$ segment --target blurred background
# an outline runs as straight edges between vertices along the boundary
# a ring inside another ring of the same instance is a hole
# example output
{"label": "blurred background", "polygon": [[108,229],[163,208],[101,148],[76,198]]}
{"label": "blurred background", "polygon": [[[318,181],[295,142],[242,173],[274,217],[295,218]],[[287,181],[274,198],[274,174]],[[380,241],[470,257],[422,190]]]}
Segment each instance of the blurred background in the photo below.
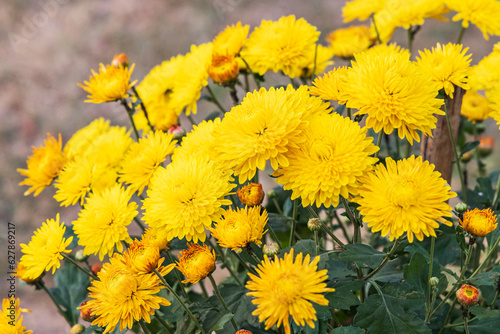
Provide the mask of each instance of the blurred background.
{"label": "blurred background", "polygon": [[[0,15],[0,222],[0,254],[6,254],[7,223],[12,222],[16,227],[17,260],[21,257],[20,244],[29,242],[33,232],[48,218],[55,218],[56,213],[60,213],[62,221],[69,223],[77,217],[77,208],[60,208],[53,198],[54,188],[48,187],[37,197],[22,195],[29,188],[17,186],[24,178],[15,170],[26,167],[26,160],[32,154],[31,146],[40,147],[48,132],[54,136],[61,132],[64,145],[74,132],[101,116],[111,120],[113,125],[128,125],[127,115],[117,103],[97,105],[84,103],[87,94],[76,84],[88,79],[92,69],[97,70],[99,63],[109,63],[115,54],[125,52],[131,62],[136,64],[132,79],[140,80],[155,66],[175,55],[187,53],[191,44],[199,44],[211,41],[226,26],[240,21],[251,26],[250,33],[263,19],[272,20],[291,14],[304,18],[321,31],[320,42],[326,44],[324,38],[329,31],[349,25],[342,22],[341,9],[345,1],[339,0],[304,1],[298,0],[276,0],[271,2],[263,0],[210,0],[206,1],[156,0],[133,1],[107,0],[99,1],[51,0],[32,1],[2,0]],[[33,313],[24,315],[24,325],[38,333],[69,333],[70,329],[44,292],[17,283],[16,296],[21,298],[21,307],[31,309]],[[456,41],[460,28],[460,24],[428,20],[415,39],[414,50],[433,47],[438,42]],[[485,42],[480,31],[472,26],[465,34],[463,44],[471,48],[473,65],[491,51],[493,44],[500,39],[492,38]],[[0,256],[0,298],[7,298],[7,256]],[[406,31],[397,29],[394,39],[406,48]],[[201,102],[199,106],[199,120],[215,109]],[[497,133],[498,128],[493,121],[488,124],[488,132]],[[346,65],[345,61],[336,59],[336,65]]]}

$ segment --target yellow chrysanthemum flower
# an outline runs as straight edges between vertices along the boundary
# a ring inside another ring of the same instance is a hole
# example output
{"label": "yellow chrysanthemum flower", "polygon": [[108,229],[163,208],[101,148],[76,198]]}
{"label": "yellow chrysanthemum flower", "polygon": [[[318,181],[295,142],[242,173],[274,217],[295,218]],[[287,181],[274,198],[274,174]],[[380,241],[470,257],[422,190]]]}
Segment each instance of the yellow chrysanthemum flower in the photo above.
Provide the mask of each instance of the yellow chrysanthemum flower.
{"label": "yellow chrysanthemum flower", "polygon": [[36,278],[29,278],[27,275],[27,269],[24,265],[17,261],[17,265],[16,270],[14,275],[27,284],[35,284],[40,281],[40,279],[44,276],[45,272],[41,273],[43,274],[41,275]]}
{"label": "yellow chrysanthemum flower", "polygon": [[339,195],[347,198],[352,194],[357,194],[358,179],[372,169],[372,165],[379,159],[370,156],[380,149],[372,143],[373,139],[366,136],[367,129],[361,127],[356,123],[335,113],[311,116],[308,120],[310,125],[304,129],[303,134],[305,141],[285,154],[289,162],[288,166],[281,166],[272,176],[278,176],[276,182],[284,185],[284,189],[293,191],[291,198],[294,199],[300,197],[304,207],[315,204],[319,208],[322,204],[327,207],[339,205]]}
{"label": "yellow chrysanthemum flower", "polygon": [[490,93],[490,100],[491,104],[490,105],[491,111],[489,115],[491,117],[497,122],[497,125],[500,125],[500,84],[499,84],[495,86],[495,87]]}
{"label": "yellow chrysanthemum flower", "polygon": [[59,177],[55,183],[56,193],[53,197],[63,206],[75,205],[78,201],[83,207],[84,200],[87,195],[92,189],[97,176],[103,172],[103,166],[98,164],[97,163],[95,158],[85,157],[79,157],[66,164],[61,172]]}
{"label": "yellow chrysanthemum flower", "polygon": [[215,266],[216,256],[214,251],[209,249],[205,244],[201,245],[192,243],[188,243],[188,249],[181,251],[178,256],[180,261],[177,262],[177,267],[187,279],[181,282],[185,284],[189,282],[194,284],[205,278],[215,270]]}
{"label": "yellow chrysanthemum flower", "polygon": [[160,254],[158,246],[144,241],[134,240],[129,246],[127,251],[123,255],[123,260],[134,273],[143,274],[151,273],[160,266],[164,259],[163,257],[160,261]]}
{"label": "yellow chrysanthemum flower", "polygon": [[215,129],[214,135],[217,139],[214,149],[214,153],[218,160],[224,163],[229,167],[235,167],[234,175],[239,176],[240,185],[253,177],[258,169],[263,170],[268,160],[270,161],[272,168],[277,169],[279,165],[288,166],[288,160],[285,154],[288,150],[306,139],[300,134],[307,123],[304,118],[313,113],[326,113],[329,109],[329,105],[318,98],[309,96],[307,86],[302,86],[296,90],[290,84],[286,90],[282,88],[276,89],[272,87],[267,91],[263,88],[252,93],[248,93],[240,105],[233,107],[231,111],[226,114],[219,127]]}
{"label": "yellow chrysanthemum flower", "polygon": [[101,62],[99,66],[99,73],[97,73],[93,70],[91,70],[92,74],[89,79],[89,81],[84,81],[84,84],[78,83],[78,85],[91,95],[88,95],[89,100],[85,100],[85,102],[98,104],[99,103],[115,101],[119,99],[126,98],[129,96],[127,92],[136,84],[137,80],[133,82],[130,82],[130,77],[136,64],[132,64],[130,67],[109,65],[104,66]]}
{"label": "yellow chrysanthemum flower", "polygon": [[64,148],[64,153],[70,162],[72,160],[77,156],[83,156],[87,150],[92,144],[96,138],[105,133],[109,131],[110,127],[110,121],[100,117],[89,124],[85,127],[77,131],[66,144]]}
{"label": "yellow chrysanthemum flower", "polygon": [[22,251],[24,255],[21,257],[20,262],[26,269],[25,276],[30,279],[36,279],[46,271],[52,270],[52,275],[60,266],[60,262],[63,258],[62,253],[69,253],[72,251],[66,248],[72,243],[73,237],[65,239],[64,235],[66,228],[63,222],[59,225],[59,214],[57,214],[56,219],[47,219],[40,228],[35,231],[33,236],[28,244],[21,244]]}
{"label": "yellow chrysanthemum flower", "polygon": [[361,26],[353,26],[336,30],[329,33],[325,38],[331,45],[334,55],[343,58],[351,58],[356,53],[367,50],[377,39],[376,34],[375,36],[369,26],[359,25]]}
{"label": "yellow chrysanthemum flower", "polygon": [[348,97],[345,93],[343,88],[347,78],[348,68],[344,66],[335,69],[327,73],[321,77],[316,78],[313,82],[313,87],[310,87],[310,94],[317,96],[324,100],[329,100],[338,101],[339,104],[346,104]]}
{"label": "yellow chrysanthemum flower", "polygon": [[490,117],[491,108],[490,107],[490,103],[487,98],[475,91],[470,90],[465,93],[463,97],[461,111],[461,115],[467,118],[471,122],[482,121]]}
{"label": "yellow chrysanthemum flower", "polygon": [[313,321],[317,319],[315,309],[312,303],[320,305],[328,305],[328,301],[322,294],[335,291],[334,288],[326,288],[327,284],[323,282],[328,278],[326,274],[327,270],[318,270],[319,256],[315,257],[311,263],[309,254],[303,258],[303,254],[299,252],[294,261],[294,248],[280,260],[276,255],[273,262],[265,255],[262,263],[258,265],[257,270],[258,276],[249,273],[250,281],[246,284],[246,288],[251,291],[246,294],[256,298],[251,301],[258,307],[252,314],[259,316],[259,322],[265,322],[266,330],[275,325],[279,328],[282,324],[286,334],[290,334],[290,324],[289,319],[291,315],[295,323],[300,326],[308,325],[314,329],[315,325]]}
{"label": "yellow chrysanthemum flower", "polygon": [[212,236],[217,239],[218,244],[223,247],[230,248],[238,252],[252,242],[258,245],[262,244],[261,240],[266,231],[264,229],[268,221],[268,215],[266,209],[261,213],[261,206],[255,206],[253,207],[247,207],[234,211],[230,207],[217,222],[213,228],[209,228],[212,233]]}
{"label": "yellow chrysanthemum flower", "polygon": [[214,130],[221,125],[221,118],[216,118],[215,120],[203,121],[197,125],[194,125],[192,130],[183,137],[181,145],[174,150],[172,157],[172,161],[174,161],[185,158],[192,155],[203,155],[209,158],[209,160],[216,160],[213,151],[213,147],[216,142],[216,138],[214,136]]}
{"label": "yellow chrysanthemum flower", "polygon": [[98,254],[101,262],[105,255],[111,256],[114,252],[115,246],[118,252],[123,252],[123,241],[131,244],[132,240],[128,233],[127,227],[138,213],[136,202],[129,202],[133,193],[123,188],[118,184],[99,192],[95,192],[89,195],[84,207],[79,214],[79,218],[73,222],[74,231],[78,236],[79,240],[78,244],[84,247],[84,255]]}
{"label": "yellow chrysanthemum flower", "polygon": [[386,0],[352,0],[347,2],[342,9],[342,16],[345,22],[349,22],[356,19],[361,20],[365,20],[369,18],[373,13],[377,13],[384,7]]}
{"label": "yellow chrysanthemum flower", "polygon": [[415,0],[411,1],[403,0],[392,0],[390,1],[385,1],[384,8],[378,12],[375,21],[378,27],[379,22],[383,26],[385,21],[390,21],[390,24],[396,27],[402,27],[408,30],[411,26],[418,25],[424,25],[424,18],[438,18],[443,19],[442,15],[449,11],[444,4],[444,0]]}
{"label": "yellow chrysanthemum flower", "polygon": [[264,192],[262,186],[262,184],[258,183],[250,183],[245,186],[237,190],[237,195],[240,200],[245,206],[249,206],[253,207],[261,204],[264,198]]}
{"label": "yellow chrysanthemum flower", "polygon": [[224,212],[222,205],[231,205],[231,201],[225,198],[233,188],[231,174],[217,167],[213,162],[209,162],[206,156],[193,155],[184,159],[179,159],[165,167],[158,169],[152,179],[147,193],[148,197],[143,202],[144,214],[143,219],[151,227],[165,227],[168,239],[176,238],[197,241],[204,241],[206,237],[205,229]]}
{"label": "yellow chrysanthemum flower", "polygon": [[254,30],[250,35],[240,56],[247,62],[252,71],[263,75],[266,71],[282,72],[286,75],[293,78],[302,76],[303,70],[314,57],[316,45],[320,32],[303,18],[296,20],[295,15],[283,17],[276,21],[272,21],[262,20],[261,25]]}
{"label": "yellow chrysanthemum flower", "polygon": [[492,52],[479,61],[477,65],[471,67],[470,73],[469,80],[468,80],[472,90],[484,90],[487,98],[489,98],[491,93],[500,81],[500,43],[496,43],[492,51]]}
{"label": "yellow chrysanthemum flower", "polygon": [[44,142],[44,146],[37,148],[32,146],[33,155],[28,158],[27,163],[27,169],[16,169],[20,174],[27,177],[26,179],[19,183],[19,185],[27,185],[31,187],[24,193],[25,196],[34,192],[35,197],[42,192],[45,187],[50,185],[60,172],[66,160],[62,152],[62,139],[60,133],[58,139],[57,139],[48,134],[47,133],[47,138]]}
{"label": "yellow chrysanthemum flower", "polygon": [[165,228],[159,227],[155,227],[157,228],[147,228],[143,234],[142,237],[142,241],[143,241],[149,244],[157,246],[160,251],[165,251],[169,249],[170,247],[170,239],[168,239],[167,234],[165,231]]}
{"label": "yellow chrysanthemum flower", "polygon": [[409,243],[413,242],[414,236],[422,242],[424,236],[436,236],[435,229],[439,227],[438,222],[449,226],[453,224],[442,217],[452,217],[451,208],[446,202],[451,198],[455,197],[456,193],[452,192],[439,172],[434,170],[435,166],[427,161],[422,161],[422,157],[411,156],[407,159],[400,160],[396,162],[390,158],[386,158],[386,166],[378,164],[374,172],[367,175],[362,181],[362,185],[359,189],[359,196],[355,199],[360,206],[358,209],[374,233],[380,231],[383,236],[388,234],[391,241],[402,236],[406,231]]}
{"label": "yellow chrysanthemum flower", "polygon": [[426,49],[423,52],[419,50],[420,58],[417,58],[417,64],[423,74],[430,77],[435,84],[438,90],[444,88],[446,94],[453,99],[454,85],[461,87],[465,90],[470,89],[467,80],[470,68],[471,54],[466,55],[468,48],[462,49],[462,45],[449,43],[445,46],[437,42],[437,46],[430,51]]}
{"label": "yellow chrysanthemum flower", "polygon": [[239,54],[247,39],[248,34],[250,26],[248,25],[242,25],[241,22],[237,22],[236,25],[227,26],[224,31],[223,31],[216,36],[213,41],[213,54],[216,55],[232,56],[235,57]]}
{"label": "yellow chrysanthemum flower", "polygon": [[113,126],[107,131],[94,139],[91,145],[90,144],[85,152],[85,156],[93,157],[101,164],[109,168],[118,169],[119,165],[132,144],[134,142],[130,136],[130,132],[125,127]]}
{"label": "yellow chrysanthemum flower", "polygon": [[409,60],[406,52],[398,52],[390,47],[384,47],[356,54],[352,67],[349,71],[344,90],[349,96],[346,107],[360,109],[355,115],[363,115],[367,113],[366,126],[373,129],[377,133],[383,130],[386,134],[390,134],[394,129],[398,129],[398,134],[401,139],[406,138],[413,145],[413,140],[420,141],[420,135],[415,131],[419,129],[422,133],[432,136],[431,130],[435,128],[437,119],[434,115],[444,115],[443,111],[438,108],[444,103],[441,99],[436,98],[437,92],[430,78],[422,74],[414,63]]}
{"label": "yellow chrysanthemum flower", "polygon": [[237,60],[232,56],[218,55],[214,55],[212,59],[212,63],[208,69],[208,73],[211,79],[216,83],[221,84],[228,83],[234,81],[237,77],[239,73],[239,66]]}
{"label": "yellow chrysanthemum flower", "polygon": [[485,236],[493,231],[497,226],[497,217],[494,212],[490,209],[485,209],[481,210],[477,208],[473,210],[467,210],[464,214],[462,219],[460,219],[460,224],[465,231],[476,236],[481,237]]}
{"label": "yellow chrysanthemum flower", "polygon": [[23,318],[22,313],[24,312],[31,313],[31,311],[27,309],[20,308],[19,303],[19,298],[17,299],[12,295],[10,299],[4,298],[2,302],[2,308],[0,311],[0,333],[5,334],[31,334],[34,332],[31,330],[26,330],[26,326],[22,326]]}
{"label": "yellow chrysanthemum flower", "polygon": [[462,20],[462,28],[468,28],[470,22],[479,28],[483,34],[484,37],[487,41],[489,38],[489,34],[494,35],[500,35],[500,2],[496,0],[444,0],[447,7],[453,11],[458,13],[451,19],[454,21],[458,21]]}
{"label": "yellow chrysanthemum flower", "polygon": [[[121,331],[127,328],[131,329],[135,321],[143,320],[150,324],[151,317],[161,305],[169,306],[170,302],[157,294],[165,287],[161,283],[155,273],[143,274],[135,274],[128,269],[119,255],[115,253],[115,257],[111,259],[111,263],[106,263],[98,274],[98,280],[93,280],[92,285],[89,289],[89,297],[93,298],[79,308],[83,310],[90,310],[92,315],[97,317],[91,324],[106,327],[104,333],[112,332],[118,324]],[[168,271],[172,270],[175,266],[169,266]],[[166,271],[161,273],[166,275]]]}
{"label": "yellow chrysanthemum flower", "polygon": [[173,134],[168,134],[162,131],[149,132],[145,137],[139,139],[138,143],[133,143],[128,152],[123,159],[120,171],[120,181],[128,185],[132,192],[136,192],[140,195],[148,184],[154,173],[165,159],[169,155],[173,153],[177,141],[173,140]]}

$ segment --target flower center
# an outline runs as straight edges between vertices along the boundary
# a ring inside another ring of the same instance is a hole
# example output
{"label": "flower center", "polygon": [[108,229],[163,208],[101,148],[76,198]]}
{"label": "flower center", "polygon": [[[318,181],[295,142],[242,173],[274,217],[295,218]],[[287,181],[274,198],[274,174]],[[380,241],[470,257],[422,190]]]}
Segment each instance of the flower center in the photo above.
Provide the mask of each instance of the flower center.
{"label": "flower center", "polygon": [[316,139],[312,142],[311,147],[310,153],[312,157],[318,160],[323,161],[330,161],[334,153],[334,149],[333,146],[325,142],[323,138],[319,138],[317,139]]}
{"label": "flower center", "polygon": [[415,205],[417,201],[417,186],[414,181],[402,177],[398,177],[389,188],[391,195],[390,200],[393,205],[405,209],[407,209]]}
{"label": "flower center", "polygon": [[278,277],[277,282],[279,284],[278,289],[275,290],[276,296],[278,301],[283,304],[292,304],[296,299],[300,297],[300,293],[301,291],[300,287],[302,286],[300,278],[294,273],[283,273]]}

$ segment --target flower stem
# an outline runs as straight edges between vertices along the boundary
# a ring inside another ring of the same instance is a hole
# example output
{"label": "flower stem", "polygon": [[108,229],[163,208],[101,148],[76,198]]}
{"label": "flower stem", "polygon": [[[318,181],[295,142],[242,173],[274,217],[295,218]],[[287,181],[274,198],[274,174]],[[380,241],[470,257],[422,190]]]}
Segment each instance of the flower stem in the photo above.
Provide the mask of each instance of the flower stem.
{"label": "flower stem", "polygon": [[289,247],[291,247],[293,246],[295,227],[296,229],[296,221],[298,210],[298,199],[294,199],[296,200],[293,200],[292,219],[291,229],[290,234],[289,243]]}
{"label": "flower stem", "polygon": [[143,319],[141,319],[138,321],[140,326],[144,333],[145,334],[150,334],[150,332],[147,327]]}
{"label": "flower stem", "polygon": [[[179,271],[177,267],[175,267],[174,270],[175,275],[181,289],[182,293],[185,298],[187,302],[190,302],[187,292],[186,292],[180,276],[179,273]],[[167,250],[166,254],[168,259],[169,259],[170,263],[175,263],[174,260],[169,252]]]}
{"label": "flower stem", "polygon": [[463,175],[460,164],[460,161],[457,148],[453,134],[453,133],[450,120],[448,108],[447,98],[445,98],[444,105],[446,119],[450,137],[455,157],[455,164],[457,167],[458,172],[461,184],[462,191],[462,195],[464,202],[464,203],[468,204],[467,199],[467,190],[465,184]]}
{"label": "flower stem", "polygon": [[211,97],[213,103],[218,107],[220,111],[224,114],[226,113],[226,111],[222,105],[220,103],[213,92],[209,85],[206,86],[206,87]]}
{"label": "flower stem", "polygon": [[487,262],[487,261],[491,256],[492,255],[497,253],[497,246],[500,241],[500,235],[492,245],[485,258],[481,263],[479,266],[472,274],[469,278],[469,279],[476,276],[482,269],[485,265]]}
{"label": "flower stem", "polygon": [[[477,166],[480,178],[481,177],[485,177],[486,172],[484,167],[481,161],[480,153],[478,148],[476,148],[475,151],[475,159],[477,163]],[[476,122],[473,122],[472,126],[473,130],[473,137],[474,141],[480,140],[478,138],[477,127]]]}
{"label": "flower stem", "polygon": [[497,183],[495,192],[491,208],[494,212],[495,211],[497,206],[499,197],[500,189],[500,174],[499,172]]}
{"label": "flower stem", "polygon": [[462,40],[463,37],[466,30],[467,29],[462,26],[458,37],[457,40],[456,44],[461,44]]}
{"label": "flower stem", "polygon": [[465,334],[470,334],[468,326],[468,316],[469,312],[468,311],[468,307],[464,306],[464,308],[465,308],[463,312],[464,328]]}
{"label": "flower stem", "polygon": [[150,122],[146,108],[135,87],[134,85],[132,88],[132,89],[137,98],[142,102],[140,104],[145,116],[148,125],[153,132],[154,130],[154,129]]}
{"label": "flower stem", "polygon": [[364,275],[363,280],[367,280],[374,276],[377,273],[386,265],[396,250],[399,245],[401,241],[399,238],[395,240],[393,245],[390,251],[386,255],[380,265],[371,272],[365,276]]}
{"label": "flower stem", "polygon": [[[332,231],[330,231],[326,225],[321,221],[320,220],[320,225],[323,230],[338,244],[341,248],[345,250],[344,245],[344,243],[337,237],[335,235]],[[307,207],[308,210],[314,218],[319,218],[319,217],[312,207],[310,206]]]}
{"label": "flower stem", "polygon": [[231,99],[232,99],[233,103],[235,106],[239,104],[239,100],[238,98],[235,84],[233,84],[229,86]]}
{"label": "flower stem", "polygon": [[379,133],[377,141],[377,147],[379,147],[379,150],[378,151],[374,153],[374,157],[377,158],[378,158],[378,155],[380,151],[380,147],[382,140],[382,139],[384,132],[381,130]]}
{"label": "flower stem", "polygon": [[186,311],[188,315],[198,328],[201,332],[203,334],[207,334],[205,330],[203,328],[200,323],[179,296],[170,286],[163,277],[157,270],[158,269],[154,269],[155,274],[157,275],[162,283],[177,300],[185,310]]}
{"label": "flower stem", "polygon": [[320,239],[319,241],[318,231],[316,230],[314,231],[315,247],[315,256],[318,256],[319,254],[319,250],[320,246],[319,243]]}
{"label": "flower stem", "polygon": [[256,274],[256,271],[250,267],[249,266],[243,259],[239,254],[234,251],[231,250],[232,253],[239,261],[247,271],[252,273],[255,274]]}
{"label": "flower stem", "polygon": [[240,58],[245,64],[248,70],[251,74],[254,79],[255,82],[258,89],[260,90],[261,86],[256,74],[252,71],[249,65],[245,59],[241,57]]}
{"label": "flower stem", "polygon": [[61,255],[78,269],[94,279],[98,280],[98,277],[96,276],[92,273],[82,267],[75,261],[69,256],[64,253],[61,253]]}
{"label": "flower stem", "polygon": [[372,13],[371,16],[370,16],[375,30],[377,39],[380,45],[381,43],[382,45],[382,42],[380,36],[379,30],[378,30],[376,22],[375,23],[374,13]]}
{"label": "flower stem", "polygon": [[173,334],[172,331],[166,322],[159,316],[155,313],[154,316],[162,325],[165,329],[165,330],[167,333],[168,334]]}
{"label": "flower stem", "polygon": [[144,233],[145,230],[145,227],[140,221],[137,217],[134,217],[134,220]]}
{"label": "flower stem", "polygon": [[137,141],[140,137],[134,121],[133,118],[134,110],[128,106],[126,99],[121,98],[123,99],[120,100],[122,105],[123,105],[126,110],[127,114],[129,117],[133,130]]}
{"label": "flower stem", "polygon": [[427,290],[426,314],[429,314],[431,311],[431,286],[430,282],[432,275],[433,265],[433,261],[435,246],[435,237],[431,237],[430,252],[430,257],[429,270],[427,284],[428,289]]}
{"label": "flower stem", "polygon": [[48,290],[43,281],[44,280],[40,280],[40,281],[36,283],[36,286],[40,287],[41,289],[45,291],[57,308],[60,314],[63,316],[70,326],[71,328],[74,324],[75,326],[75,322],[72,319],[68,318],[67,314],[62,310],[60,306],[56,301],[50,290]]}
{"label": "flower stem", "polygon": [[[230,313],[230,312],[226,304],[221,295],[216,283],[211,274],[209,274],[208,277],[214,289],[214,291],[221,304],[223,308],[226,312]],[[233,326],[235,331],[238,331],[238,328],[233,318],[230,319],[231,323]]]}
{"label": "flower stem", "polygon": [[192,126],[198,125],[197,124],[192,116],[192,114],[190,114],[186,116],[187,118],[190,122]]}
{"label": "flower stem", "polygon": [[272,228],[269,222],[265,225],[268,227],[269,233],[270,233],[273,240],[277,243],[280,250],[282,249],[282,245],[278,237],[275,232]]}

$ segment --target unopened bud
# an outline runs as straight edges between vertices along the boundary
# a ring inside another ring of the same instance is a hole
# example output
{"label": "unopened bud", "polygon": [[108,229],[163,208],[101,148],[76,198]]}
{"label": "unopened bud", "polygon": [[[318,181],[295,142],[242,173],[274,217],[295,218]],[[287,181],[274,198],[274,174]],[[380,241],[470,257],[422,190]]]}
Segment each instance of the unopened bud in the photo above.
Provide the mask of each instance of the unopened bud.
{"label": "unopened bud", "polygon": [[78,249],[80,250],[76,251],[75,256],[76,260],[80,262],[83,262],[88,259],[89,256],[84,254],[84,250],[82,249]]}
{"label": "unopened bud", "polygon": [[321,229],[321,222],[319,218],[310,218],[307,224],[308,228],[313,232],[318,231]]}
{"label": "unopened bud", "polygon": [[267,197],[270,199],[277,197],[278,195],[277,191],[273,189],[269,190],[267,193]]}
{"label": "unopened bud", "polygon": [[464,153],[460,158],[460,161],[464,163],[468,163],[472,158],[472,154],[471,156],[470,152],[468,152]]}
{"label": "unopened bud", "polygon": [[492,137],[485,137],[480,139],[480,142],[478,147],[478,151],[481,157],[485,157],[491,154],[493,150],[494,142],[494,138]]}
{"label": "unopened bud", "polygon": [[252,332],[248,330],[240,330],[235,333],[236,334],[252,334]]}
{"label": "unopened bud", "polygon": [[273,242],[269,244],[265,244],[263,247],[263,254],[264,254],[269,257],[271,257],[278,254],[280,249],[279,248],[278,244],[275,242]]}
{"label": "unopened bud", "polygon": [[455,205],[454,210],[458,212],[459,213],[463,213],[467,211],[467,207],[468,208],[466,203],[459,203]]}
{"label": "unopened bud", "polygon": [[83,321],[91,322],[96,319],[97,316],[91,314],[93,309],[86,307],[87,301],[83,302],[82,302],[79,308],[80,310],[80,315]]}
{"label": "unopened bud", "polygon": [[77,324],[75,325],[71,328],[71,334],[82,334],[85,330],[86,329],[83,325]]}
{"label": "unopened bud", "polygon": [[177,125],[172,125],[167,132],[169,133],[167,134],[172,134],[174,135],[174,139],[179,139],[183,137],[186,133],[184,129],[181,127]]}
{"label": "unopened bud", "polygon": [[239,72],[238,61],[234,58],[236,57],[220,55],[215,55],[212,59],[212,63],[208,69],[208,73],[211,79],[216,83],[222,84],[231,82],[238,76]]}
{"label": "unopened bud", "polygon": [[466,306],[471,306],[477,303],[479,298],[479,290],[475,287],[464,283],[456,293],[457,300],[461,305]]}
{"label": "unopened bud", "polygon": [[111,64],[114,66],[119,67],[121,66],[128,67],[129,63],[129,61],[125,53],[122,53],[118,55],[115,55],[113,59]]}
{"label": "unopened bud", "polygon": [[92,273],[93,272],[97,277],[97,275],[100,271],[102,269],[102,265],[101,263],[97,263],[91,266]]}
{"label": "unopened bud", "polygon": [[259,205],[263,202],[264,194],[261,183],[249,183],[249,184],[237,190],[237,194],[241,202],[245,205],[251,207]]}
{"label": "unopened bud", "polygon": [[439,282],[439,279],[436,277],[431,277],[429,280],[429,284],[432,286],[436,286]]}

